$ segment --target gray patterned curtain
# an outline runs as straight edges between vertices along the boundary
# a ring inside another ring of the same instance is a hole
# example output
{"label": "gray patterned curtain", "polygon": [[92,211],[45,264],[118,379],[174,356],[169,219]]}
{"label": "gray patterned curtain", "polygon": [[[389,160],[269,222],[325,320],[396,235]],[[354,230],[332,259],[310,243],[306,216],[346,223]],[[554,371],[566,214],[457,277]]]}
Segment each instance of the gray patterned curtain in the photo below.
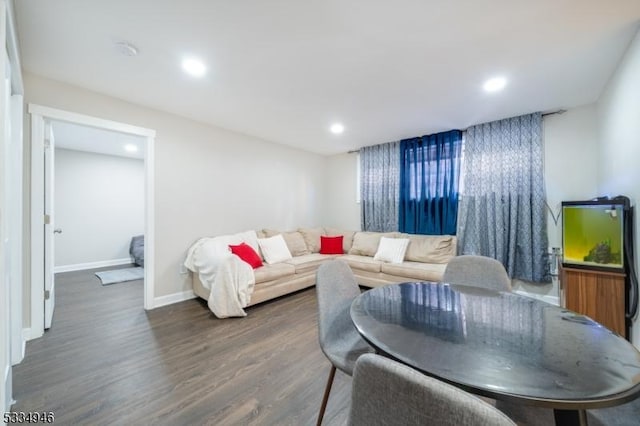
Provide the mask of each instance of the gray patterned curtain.
{"label": "gray patterned curtain", "polygon": [[389,232],[398,230],[399,189],[400,142],[393,142],[384,144],[360,148],[361,181],[361,222],[362,230],[367,231]]}
{"label": "gray patterned curtain", "polygon": [[464,184],[458,219],[458,250],[460,254],[475,254],[495,258],[503,263],[511,277],[538,282],[547,281],[547,235],[543,170],[542,117],[540,113],[527,115],[469,127],[465,136],[463,175]]}

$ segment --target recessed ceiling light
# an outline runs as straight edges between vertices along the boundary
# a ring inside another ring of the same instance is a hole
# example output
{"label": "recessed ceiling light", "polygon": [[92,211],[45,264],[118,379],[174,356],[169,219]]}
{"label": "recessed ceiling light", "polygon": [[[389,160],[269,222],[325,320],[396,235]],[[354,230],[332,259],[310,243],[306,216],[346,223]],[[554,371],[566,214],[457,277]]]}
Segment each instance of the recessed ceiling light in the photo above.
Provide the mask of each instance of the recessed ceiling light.
{"label": "recessed ceiling light", "polygon": [[138,151],[138,147],[136,145],[130,144],[128,144],[124,146],[124,149],[128,152],[136,152]]}
{"label": "recessed ceiling light", "polygon": [[191,75],[196,77],[200,77],[204,75],[206,71],[206,68],[203,62],[197,59],[193,58],[185,58],[182,63],[182,67],[185,72]]}
{"label": "recessed ceiling light", "polygon": [[332,133],[336,134],[340,134],[344,132],[344,126],[340,123],[335,123],[331,125],[330,130]]}
{"label": "recessed ceiling light", "polygon": [[507,82],[505,78],[501,77],[495,77],[497,78],[492,78],[486,81],[483,86],[484,90],[488,92],[494,92],[502,90],[506,85]]}

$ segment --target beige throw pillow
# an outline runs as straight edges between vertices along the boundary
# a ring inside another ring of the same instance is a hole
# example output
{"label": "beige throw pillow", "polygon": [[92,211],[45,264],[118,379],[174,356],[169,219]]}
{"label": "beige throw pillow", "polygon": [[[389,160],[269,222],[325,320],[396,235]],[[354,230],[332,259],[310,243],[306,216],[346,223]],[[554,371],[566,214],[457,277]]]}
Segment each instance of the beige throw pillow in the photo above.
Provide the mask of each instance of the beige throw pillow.
{"label": "beige throw pillow", "polygon": [[413,235],[409,237],[409,244],[405,256],[406,260],[427,263],[443,264],[449,262],[456,254],[456,237],[448,235]]}
{"label": "beige throw pillow", "polygon": [[265,238],[268,238],[283,233],[283,231],[265,228],[265,229],[262,230],[262,232]]}
{"label": "beige throw pillow", "polygon": [[293,256],[300,256],[310,254],[304,239],[301,233],[297,232],[290,232],[284,233],[282,235],[288,248]]}
{"label": "beige throw pillow", "polygon": [[314,253],[318,253],[320,250],[320,236],[324,235],[324,229],[320,227],[316,228],[299,228],[298,231],[302,236],[309,252]]}

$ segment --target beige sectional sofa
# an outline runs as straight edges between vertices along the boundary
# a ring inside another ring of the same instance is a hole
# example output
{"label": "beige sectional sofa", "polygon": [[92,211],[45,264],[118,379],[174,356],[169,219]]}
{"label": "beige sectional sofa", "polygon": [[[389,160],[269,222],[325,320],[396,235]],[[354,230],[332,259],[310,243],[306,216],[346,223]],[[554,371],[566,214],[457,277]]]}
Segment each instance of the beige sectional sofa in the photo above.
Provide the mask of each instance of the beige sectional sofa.
{"label": "beige sectional sofa", "polygon": [[[267,229],[256,232],[259,239],[282,234],[286,244],[293,257],[280,263],[267,264],[254,270],[255,284],[248,307],[283,295],[315,285],[315,276],[318,266],[329,259],[340,258],[349,264],[360,286],[375,287],[391,283],[414,281],[440,281],[447,263],[456,253],[456,236],[441,236],[411,235],[397,232],[386,233],[353,231],[319,227],[317,228],[300,228],[295,231],[282,231]],[[402,263],[391,263],[374,260],[382,236],[389,238],[409,238],[409,243]],[[320,235],[333,236],[343,235],[343,254],[333,255],[320,254]],[[197,273],[192,273],[194,294],[208,300],[210,292],[201,282]]]}

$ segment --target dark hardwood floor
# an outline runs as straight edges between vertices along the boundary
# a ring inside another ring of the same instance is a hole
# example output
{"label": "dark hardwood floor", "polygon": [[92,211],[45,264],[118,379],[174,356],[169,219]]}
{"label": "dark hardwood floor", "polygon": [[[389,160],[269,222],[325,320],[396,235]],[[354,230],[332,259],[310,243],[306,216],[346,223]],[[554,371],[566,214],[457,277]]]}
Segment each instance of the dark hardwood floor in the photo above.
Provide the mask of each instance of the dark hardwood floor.
{"label": "dark hardwood floor", "polygon": [[[102,286],[91,270],[56,275],[56,308],[52,328],[41,338],[28,342],[25,361],[13,368],[14,411],[33,412],[55,412],[55,424],[65,425],[311,425],[315,423],[330,365],[318,347],[316,296],[313,288],[250,308],[247,317],[221,320],[212,315],[203,300],[195,299],[146,312],[143,308],[143,282],[138,281]],[[593,426],[613,425],[628,426],[640,424],[640,399],[623,406],[590,411],[589,424]],[[348,413],[351,379],[338,371],[325,416],[325,425],[340,425],[345,423]],[[527,416],[513,415],[519,425],[553,425],[551,409],[526,410]]]}
{"label": "dark hardwood floor", "polygon": [[[143,282],[138,281],[102,286],[91,270],[57,274],[56,279],[56,308],[52,328],[41,338],[28,342],[25,360],[14,368],[14,411],[53,411],[57,424],[250,425],[311,425],[315,423],[330,365],[320,350],[317,340],[317,314],[315,290],[310,289],[250,308],[247,317],[221,320],[214,317],[200,298],[146,312],[143,308]],[[325,416],[325,424],[344,424],[348,413],[351,379],[338,371]]]}

